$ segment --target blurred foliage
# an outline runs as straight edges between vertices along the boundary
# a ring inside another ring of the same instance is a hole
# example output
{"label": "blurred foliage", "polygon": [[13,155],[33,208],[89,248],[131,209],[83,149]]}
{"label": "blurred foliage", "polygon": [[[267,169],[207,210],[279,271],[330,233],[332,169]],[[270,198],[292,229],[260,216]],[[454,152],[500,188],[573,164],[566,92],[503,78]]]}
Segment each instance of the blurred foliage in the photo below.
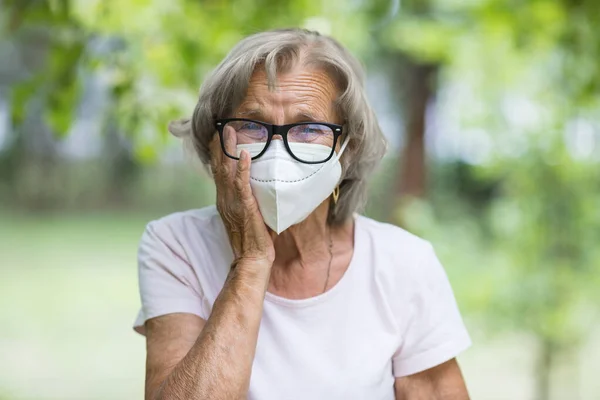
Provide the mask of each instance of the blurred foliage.
{"label": "blurred foliage", "polygon": [[[335,4],[309,0],[286,2],[272,0],[232,1],[94,1],[82,0],[44,1],[15,1],[4,1],[3,7],[9,10],[5,28],[14,38],[32,31],[49,32],[46,58],[13,91],[12,121],[16,126],[22,121],[27,99],[44,86],[49,94],[47,111],[49,120],[56,133],[65,133],[77,100],[78,69],[93,70],[105,77],[113,95],[112,110],[123,132],[135,137],[138,158],[152,160],[156,150],[164,145],[166,122],[184,113],[188,114],[203,76],[218,63],[235,43],[248,34],[275,27],[297,26],[300,20],[308,26],[328,29],[331,21],[321,18],[308,18],[315,15],[326,15]],[[361,13],[345,13],[337,23],[346,38],[357,46],[365,40],[356,28],[354,19],[361,18]]]}
{"label": "blurred foliage", "polygon": [[600,48],[600,3],[595,1],[539,1],[426,2],[422,1],[403,2],[404,11],[382,34],[381,42],[391,53],[398,51],[416,64],[442,65],[440,80],[445,91],[437,94],[449,117],[443,122],[454,122],[459,130],[474,131],[473,140],[488,143],[485,154],[478,154],[473,166],[465,163],[441,164],[432,184],[430,201],[404,199],[398,218],[407,226],[434,240],[442,257],[454,270],[451,274],[460,303],[470,316],[487,322],[491,332],[512,329],[532,332],[540,340],[540,360],[538,366],[537,399],[550,397],[550,375],[554,353],[572,350],[585,341],[599,314],[600,253],[595,245],[600,238],[600,214],[595,206],[600,199],[599,153],[593,146],[598,142],[600,83],[600,68],[596,62]]}
{"label": "blurred foliage", "polygon": [[[273,27],[301,26],[332,34],[377,70],[386,73],[394,92],[402,92],[410,79],[409,66],[430,66],[433,73],[427,76],[434,91],[429,122],[435,121],[437,138],[448,147],[445,157],[431,157],[428,198],[417,200],[405,198],[393,218],[383,212],[393,204],[389,198],[400,160],[396,156],[385,160],[381,173],[373,182],[371,215],[394,220],[432,240],[450,275],[460,304],[470,319],[485,323],[491,332],[513,329],[529,332],[540,340],[541,360],[548,360],[545,354],[577,347],[598,317],[600,274],[600,212],[599,128],[600,122],[600,1],[592,0],[427,0],[384,1],[250,0],[197,1],[189,0],[0,0],[1,45],[9,44],[18,50],[19,65],[6,58],[0,68],[0,88],[10,88],[12,128],[16,136],[10,149],[0,156],[3,189],[20,203],[45,196],[72,209],[86,203],[91,207],[154,207],[152,201],[175,208],[193,199],[194,204],[206,203],[214,196],[210,184],[197,182],[179,170],[167,173],[139,165],[153,164],[166,144],[166,124],[170,119],[190,113],[202,79],[242,36]],[[59,141],[68,133],[82,95],[83,82],[92,75],[101,77],[109,92],[109,105],[101,121],[107,138],[125,136],[129,147],[108,138],[112,179],[107,178],[105,164],[51,164],[52,152],[43,152],[44,163],[27,164],[26,134],[41,140],[43,132],[26,127],[39,102],[43,121]],[[405,93],[395,93],[398,113],[405,117],[412,98]],[[537,397],[546,398],[548,374],[541,372]],[[106,196],[117,180],[120,197]]]}
{"label": "blurred foliage", "polygon": [[600,39],[596,32],[600,21],[600,3],[593,0],[530,0],[432,1],[427,0],[354,2],[308,0],[283,2],[273,0],[173,1],[3,0],[1,7],[6,10],[2,30],[17,38],[30,35],[45,39],[37,45],[45,48],[44,62],[30,68],[30,72],[13,91],[13,123],[18,124],[22,120],[27,98],[35,92],[44,91],[47,96],[47,119],[57,133],[66,132],[79,94],[80,69],[98,69],[105,73],[115,98],[114,107],[124,132],[140,136],[142,158],[147,140],[160,147],[161,140],[138,134],[147,129],[164,136],[165,121],[189,109],[193,95],[202,78],[226,53],[235,43],[248,34],[269,28],[301,25],[330,32],[354,50],[365,55],[384,50],[403,54],[416,62],[449,65],[466,62],[488,73],[474,58],[492,63],[505,56],[511,56],[511,68],[501,71],[496,82],[501,84],[519,70],[521,65],[539,57],[548,57],[550,78],[570,77],[556,82],[552,89],[562,89],[580,103],[595,102],[600,83],[596,61],[600,52]]}

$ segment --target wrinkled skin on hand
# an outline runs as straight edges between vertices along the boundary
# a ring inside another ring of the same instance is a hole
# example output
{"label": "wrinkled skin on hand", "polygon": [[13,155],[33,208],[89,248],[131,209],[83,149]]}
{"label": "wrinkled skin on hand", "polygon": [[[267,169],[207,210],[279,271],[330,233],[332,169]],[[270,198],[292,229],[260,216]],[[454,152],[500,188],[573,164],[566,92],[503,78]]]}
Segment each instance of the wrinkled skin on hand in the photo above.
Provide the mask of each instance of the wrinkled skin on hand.
{"label": "wrinkled skin on hand", "polygon": [[[211,169],[215,180],[217,195],[216,205],[224,223],[233,251],[236,260],[245,260],[264,261],[271,267],[275,258],[275,252],[273,242],[274,232],[270,231],[265,224],[257,203],[250,186],[250,171],[251,159],[247,150],[242,150],[239,161],[226,157],[221,148],[219,136],[215,134],[210,144],[211,154]],[[236,154],[235,134],[226,135],[225,146],[229,154]]]}

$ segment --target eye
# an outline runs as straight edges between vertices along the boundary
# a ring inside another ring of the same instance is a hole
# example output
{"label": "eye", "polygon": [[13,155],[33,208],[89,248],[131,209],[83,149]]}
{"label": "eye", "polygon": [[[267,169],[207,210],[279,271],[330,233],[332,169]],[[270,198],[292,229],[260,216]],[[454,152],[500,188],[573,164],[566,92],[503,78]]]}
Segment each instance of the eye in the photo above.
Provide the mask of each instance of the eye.
{"label": "eye", "polygon": [[332,129],[326,125],[320,124],[304,124],[295,126],[288,132],[288,142],[297,142],[321,144],[331,146],[334,140],[334,137]]}
{"label": "eye", "polygon": [[245,122],[240,126],[239,130],[251,130],[255,131],[256,130],[260,130],[264,128],[260,125],[252,122]]}
{"label": "eye", "polygon": [[305,125],[301,126],[301,133],[308,134],[323,134],[323,126],[319,125],[315,125],[309,124],[311,125]]}
{"label": "eye", "polygon": [[251,121],[237,121],[238,124],[236,130],[238,138],[238,143],[253,142],[265,142],[268,136],[268,132],[266,127],[259,123]]}

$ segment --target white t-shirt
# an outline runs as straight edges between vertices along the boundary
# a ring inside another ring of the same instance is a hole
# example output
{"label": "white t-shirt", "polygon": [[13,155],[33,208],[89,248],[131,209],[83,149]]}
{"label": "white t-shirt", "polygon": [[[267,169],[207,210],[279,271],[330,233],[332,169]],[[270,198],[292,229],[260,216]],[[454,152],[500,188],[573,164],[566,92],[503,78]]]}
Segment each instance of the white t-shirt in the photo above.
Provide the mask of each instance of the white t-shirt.
{"label": "white t-shirt", "polygon": [[[248,398],[252,400],[333,399],[394,399],[394,378],[413,374],[438,365],[454,357],[471,345],[471,341],[460,316],[448,279],[430,244],[398,227],[357,215],[355,219],[355,248],[349,267],[338,283],[325,293],[308,299],[291,300],[266,292]],[[142,238],[139,250],[139,279],[142,307],[133,328],[143,334],[146,319],[176,312],[194,313],[206,320],[210,315],[214,301],[222,288],[233,259],[232,251],[220,216],[214,206],[173,214],[150,223]]]}

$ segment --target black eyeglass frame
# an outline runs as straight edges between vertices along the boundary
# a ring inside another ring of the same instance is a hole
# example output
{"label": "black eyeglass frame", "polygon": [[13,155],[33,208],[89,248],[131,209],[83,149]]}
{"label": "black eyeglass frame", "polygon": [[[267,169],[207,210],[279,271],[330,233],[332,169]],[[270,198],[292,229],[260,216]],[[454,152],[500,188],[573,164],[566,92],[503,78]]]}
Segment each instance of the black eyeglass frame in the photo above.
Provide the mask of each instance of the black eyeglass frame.
{"label": "black eyeglass frame", "polygon": [[[268,148],[272,140],[273,136],[278,135],[282,137],[287,152],[297,161],[307,164],[319,164],[327,162],[333,156],[338,139],[343,133],[343,126],[341,125],[322,122],[302,122],[283,125],[275,125],[256,120],[241,118],[228,118],[224,119],[216,119],[215,126],[218,132],[223,153],[228,157],[239,161],[239,157],[231,156],[226,150],[224,141],[223,132],[225,126],[228,122],[239,121],[243,121],[255,123],[262,125],[267,128],[268,137],[263,150],[257,155],[251,158],[252,161],[262,156]],[[327,126],[332,130],[334,137],[331,153],[327,158],[321,161],[307,161],[300,159],[294,155],[289,146],[287,138],[287,135],[290,129],[297,126],[308,125],[315,125],[315,124]]]}

